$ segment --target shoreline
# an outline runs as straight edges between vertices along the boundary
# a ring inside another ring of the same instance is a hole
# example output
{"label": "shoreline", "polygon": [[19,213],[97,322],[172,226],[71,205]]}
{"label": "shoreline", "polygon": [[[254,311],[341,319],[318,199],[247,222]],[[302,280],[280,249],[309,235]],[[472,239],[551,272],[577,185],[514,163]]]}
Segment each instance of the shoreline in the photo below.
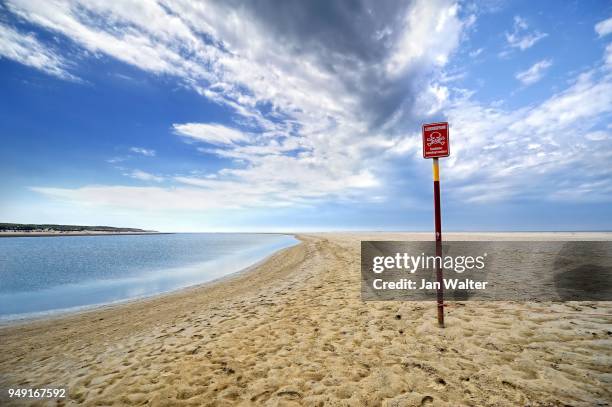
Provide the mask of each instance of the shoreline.
{"label": "shoreline", "polygon": [[[0,317],[0,330],[11,327],[50,320],[67,318],[81,314],[105,310],[111,310],[115,308],[132,305],[149,300],[154,300],[166,296],[171,296],[189,290],[203,288],[209,285],[222,283],[244,273],[254,272],[259,267],[263,265],[272,257],[283,251],[299,245],[302,243],[298,235],[288,234],[282,234],[293,237],[298,241],[291,245],[274,251],[261,259],[245,267],[220,277],[207,281],[163,292],[137,297],[114,301],[109,303],[102,303],[62,309],[52,310],[27,314],[18,314],[25,316],[16,318],[11,318],[4,320]],[[153,233],[156,234],[174,234],[172,233]]]}
{"label": "shoreline", "polygon": [[56,231],[58,232],[0,232],[0,238],[21,237],[53,237],[76,236],[95,236],[118,235],[156,235],[175,234],[171,232],[106,232],[102,231],[96,232],[62,232]]}
{"label": "shoreline", "polygon": [[[53,311],[48,311],[48,315],[38,315],[4,321],[0,320],[0,331],[18,326],[33,324],[50,320],[60,320],[85,314],[106,311],[120,311],[124,307],[129,307],[150,301],[160,300],[166,297],[171,300],[173,296],[186,295],[189,291],[204,289],[210,286],[224,283],[244,274],[257,272],[257,268],[264,267],[267,261],[285,251],[303,244],[308,236],[331,236],[339,234],[349,236],[360,236],[364,240],[377,240],[382,236],[386,236],[385,240],[400,239],[410,235],[410,240],[428,240],[432,232],[372,232],[348,231],[344,232],[294,233],[270,232],[267,234],[277,234],[291,236],[300,242],[291,246],[279,249],[253,264],[224,276],[205,282],[188,286],[165,292],[107,303],[97,304],[69,309]],[[445,240],[489,240],[514,240],[519,234],[525,240],[612,240],[612,232],[602,232],[598,231],[578,232],[573,231],[567,232],[550,231],[540,232],[528,232],[519,231],[515,232],[449,232],[445,234]],[[176,234],[176,232],[162,232],[138,233],[130,232],[120,233],[112,232],[104,233],[98,234],[87,233],[83,234],[72,234],[72,236],[123,235]],[[71,236],[68,234],[54,235],[53,236]],[[0,231],[0,237],[14,237],[12,236],[3,236]],[[47,236],[45,235],[37,235],[30,237]],[[251,232],[257,234],[261,232]]]}
{"label": "shoreline", "polygon": [[[212,282],[149,298],[46,320],[0,328],[0,387],[68,386],[69,403],[102,404],[182,404],[215,405],[255,404],[414,405],[429,401],[437,405],[496,405],[557,404],[590,405],[612,398],[607,379],[611,349],[612,302],[565,303],[461,302],[447,308],[447,328],[440,330],[435,326],[435,308],[431,302],[363,302],[360,295],[359,262],[360,240],[423,240],[423,234],[389,233],[322,233],[294,235],[301,243],[272,254],[257,265]],[[610,233],[559,235],[529,233],[521,239],[549,239],[612,240]],[[447,239],[489,239],[489,234],[448,234]],[[517,239],[514,235],[496,235],[496,239]]]}

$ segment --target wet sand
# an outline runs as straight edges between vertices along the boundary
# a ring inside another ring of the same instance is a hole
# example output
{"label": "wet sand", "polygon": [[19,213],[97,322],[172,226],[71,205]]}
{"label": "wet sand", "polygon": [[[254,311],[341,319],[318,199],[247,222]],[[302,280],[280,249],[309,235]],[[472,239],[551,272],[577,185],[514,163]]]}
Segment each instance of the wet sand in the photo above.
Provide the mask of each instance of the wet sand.
{"label": "wet sand", "polygon": [[[433,302],[363,302],[360,297],[359,240],[428,240],[431,234],[367,233],[330,234],[301,235],[302,244],[281,251],[253,269],[218,282],[167,295],[63,317],[0,328],[0,388],[68,386],[70,398],[64,404],[109,405],[202,405],[206,406],[263,405],[275,406],[308,405],[316,406],[525,405],[609,405],[612,401],[612,302],[548,303],[486,302],[450,303],[447,309],[447,329],[437,329]],[[448,239],[543,239],[612,239],[612,234],[509,234],[448,234]]]}

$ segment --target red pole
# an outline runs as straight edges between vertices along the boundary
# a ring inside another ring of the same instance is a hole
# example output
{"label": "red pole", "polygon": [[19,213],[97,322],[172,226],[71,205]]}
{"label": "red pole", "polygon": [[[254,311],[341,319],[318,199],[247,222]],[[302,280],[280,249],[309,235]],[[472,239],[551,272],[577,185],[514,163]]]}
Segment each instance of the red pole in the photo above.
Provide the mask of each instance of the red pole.
{"label": "red pole", "polygon": [[[441,221],[440,196],[440,191],[439,168],[438,158],[433,158],[433,173],[434,195],[434,209],[436,248],[436,256],[441,259],[442,253],[442,244]],[[444,328],[444,313],[443,290],[443,271],[440,262],[436,261],[436,276],[438,284],[437,293],[437,318],[439,327]]]}

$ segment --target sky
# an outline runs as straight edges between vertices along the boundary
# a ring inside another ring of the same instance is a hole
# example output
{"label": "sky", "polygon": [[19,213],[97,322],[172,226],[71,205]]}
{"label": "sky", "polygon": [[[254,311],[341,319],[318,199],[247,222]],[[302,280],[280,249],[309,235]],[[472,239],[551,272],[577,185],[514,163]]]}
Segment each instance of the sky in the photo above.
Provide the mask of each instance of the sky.
{"label": "sky", "polygon": [[419,0],[410,2],[348,1],[258,1],[2,0],[0,10],[0,222],[111,225],[171,231],[433,230],[431,162],[422,158],[421,124],[446,120],[450,123],[451,157],[440,159],[443,231],[612,230],[612,4],[608,1],[482,1]]}

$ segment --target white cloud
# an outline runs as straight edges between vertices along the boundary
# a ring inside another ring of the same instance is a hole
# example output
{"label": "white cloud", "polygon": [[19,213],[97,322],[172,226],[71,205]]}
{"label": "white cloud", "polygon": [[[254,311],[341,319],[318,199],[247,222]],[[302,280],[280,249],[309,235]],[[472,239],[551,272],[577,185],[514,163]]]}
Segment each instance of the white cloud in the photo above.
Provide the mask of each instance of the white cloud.
{"label": "white cloud", "polygon": [[[296,162],[289,163],[283,158],[279,157],[279,161],[274,164],[269,163],[257,173],[249,172],[230,174],[239,177],[245,175],[246,179],[238,178],[234,181],[228,179],[218,180],[213,178],[175,177],[177,182],[186,186],[167,188],[153,187],[105,186],[89,186],[73,189],[38,187],[30,188],[35,191],[51,197],[87,205],[100,205],[112,207],[145,210],[200,210],[217,208],[234,209],[258,206],[273,207],[281,207],[289,205],[304,205],[314,203],[331,194],[344,197],[346,188],[369,188],[377,182],[367,172],[355,175],[339,173],[337,178],[328,177],[322,178],[319,170],[305,165],[299,168],[286,167]],[[136,170],[131,176],[148,181],[159,181],[164,180]],[[290,187],[298,184],[311,187],[297,189]]]}
{"label": "white cloud", "polygon": [[232,202],[220,194],[200,189],[145,187],[113,186],[87,186],[82,188],[72,189],[37,187],[31,188],[32,190],[57,199],[65,200],[87,206],[103,206],[141,210],[177,209],[179,210],[192,209],[196,210],[222,207],[231,208],[237,208],[236,202]]}
{"label": "white cloud", "polygon": [[441,110],[447,104],[450,94],[448,87],[435,83],[431,83],[423,93],[417,97],[415,111],[419,114],[425,116],[429,116]]}
{"label": "white cloud", "polygon": [[596,131],[590,132],[585,135],[585,139],[592,141],[598,141],[607,140],[612,138],[611,133],[612,132],[602,130],[598,130]]}
{"label": "white cloud", "polygon": [[[88,186],[80,188],[34,188],[39,192],[61,199],[120,207],[162,209],[196,209],[264,206],[306,205],[327,200],[366,200],[388,192],[389,157],[419,159],[418,123],[444,111],[452,125],[453,155],[446,161],[450,192],[471,201],[510,198],[523,191],[527,196],[538,189],[536,174],[552,176],[562,169],[591,166],[587,151],[594,151],[608,163],[609,140],[592,136],[598,124],[610,114],[610,78],[600,72],[580,79],[542,104],[509,111],[471,101],[468,90],[452,89],[444,70],[460,43],[466,24],[473,24],[473,17],[463,20],[456,1],[374,2],[356,18],[361,9],[333,8],[336,18],[331,25],[318,17],[312,2],[246,2],[237,7],[231,2],[140,2],[7,0],[7,8],[18,16],[57,35],[64,35],[92,54],[108,56],[153,74],[173,77],[201,95],[232,110],[235,122],[226,125],[194,122],[174,123],[172,131],[195,144],[194,148],[226,158],[222,169],[208,173],[168,178],[176,186]],[[513,32],[506,35],[509,49],[526,50],[548,35],[530,30],[524,19],[516,17]],[[564,188],[587,184],[591,176],[585,171],[574,171],[575,178],[565,180]],[[484,177],[483,184],[497,187],[479,189],[472,186]],[[304,16],[288,25],[286,15]]]}
{"label": "white cloud", "polygon": [[[152,73],[176,76],[205,97],[234,109],[238,126],[203,123],[177,123],[173,127],[174,132],[186,138],[219,146],[205,151],[232,159],[235,164],[214,173],[217,190],[243,198],[240,203],[265,204],[300,203],[325,197],[350,198],[355,193],[380,185],[376,159],[398,136],[374,129],[382,123],[388,129],[406,121],[400,118],[412,115],[411,105],[402,106],[400,115],[395,114],[407,93],[395,82],[419,84],[421,78],[443,67],[457,45],[462,26],[455,3],[449,1],[418,1],[410,5],[397,4],[398,10],[381,10],[392,18],[372,22],[382,28],[378,42],[368,35],[368,26],[354,26],[356,34],[363,33],[365,41],[372,41],[368,55],[351,46],[364,47],[363,40],[349,35],[346,49],[333,49],[343,41],[328,41],[325,35],[309,47],[301,35],[293,38],[293,26],[284,27],[285,42],[276,41],[275,27],[281,19],[263,23],[269,13],[263,11],[256,16],[250,6],[237,8],[225,3],[197,3],[177,1],[160,6],[156,3],[55,1],[41,4],[26,0],[10,0],[7,7],[22,18],[70,38],[90,52],[108,55]],[[430,94],[436,104],[446,97],[443,87]],[[410,37],[424,41],[432,47],[412,48]],[[311,26],[316,19],[301,27],[319,35]],[[389,21],[398,23],[392,30],[383,29]],[[215,205],[223,205],[224,200],[215,193]],[[272,5],[272,12],[287,5]],[[409,58],[402,58],[405,50],[410,50]],[[380,47],[380,43],[389,43],[389,48]],[[311,7],[306,2],[297,7]],[[169,200],[159,199],[160,205]]]}
{"label": "white cloud", "polygon": [[173,127],[175,134],[195,140],[217,145],[231,145],[235,143],[245,142],[249,142],[249,137],[240,131],[229,127],[218,124],[192,123],[186,123],[184,124],[173,124]]}
{"label": "white cloud", "polygon": [[115,156],[117,157],[112,157],[106,160],[107,163],[112,164],[116,164],[125,161],[126,159],[125,157]]}
{"label": "white cloud", "polygon": [[611,17],[596,24],[594,28],[598,35],[601,37],[609,34],[612,33],[612,17]]}
{"label": "white cloud", "polygon": [[[453,155],[446,161],[449,168],[445,173],[451,193],[469,202],[485,202],[506,200],[519,196],[523,199],[546,200],[584,200],[607,201],[612,200],[612,173],[608,164],[612,159],[612,141],[602,129],[612,114],[612,74],[597,69],[580,75],[572,85],[537,105],[511,110],[482,105],[468,100],[455,100],[449,111],[449,120],[453,137]],[[592,190],[590,195],[582,195],[571,192],[577,189],[586,192],[587,185],[595,185],[602,181],[606,186]]]}
{"label": "white cloud", "polygon": [[67,65],[63,58],[51,50],[42,45],[33,34],[20,32],[0,21],[0,57],[4,57],[34,68],[63,79],[77,81],[78,78],[69,73],[66,69]]}
{"label": "white cloud", "polygon": [[162,182],[165,178],[140,170],[136,169],[131,172],[126,174],[128,176],[132,178],[144,181]]}
{"label": "white cloud", "polygon": [[149,157],[153,157],[156,156],[156,151],[152,149],[148,149],[140,147],[131,147],[129,150],[134,153]]}
{"label": "white cloud", "polygon": [[530,85],[539,81],[543,77],[545,72],[552,64],[552,60],[541,60],[533,65],[525,71],[518,72],[515,77],[521,82],[525,85]]}
{"label": "white cloud", "polygon": [[484,48],[479,48],[469,52],[469,56],[472,58],[474,58],[480,55],[484,50]]}
{"label": "white cloud", "polygon": [[510,47],[519,49],[523,51],[533,46],[548,35],[547,33],[542,33],[538,31],[528,32],[528,25],[525,19],[519,16],[515,16],[514,21],[514,27],[512,32],[505,34],[507,42]]}
{"label": "white cloud", "polygon": [[386,64],[387,72],[391,75],[397,75],[404,72],[408,67],[413,67],[423,61],[436,65],[442,66],[447,63],[449,56],[458,44],[463,24],[457,17],[458,5],[454,4],[449,6],[446,1],[417,1],[406,16],[406,29],[398,40]]}
{"label": "white cloud", "polygon": [[[288,185],[304,197],[321,196],[325,194],[350,195],[352,191],[379,184],[376,156],[382,154],[402,132],[414,111],[409,95],[424,89],[431,100],[419,100],[429,113],[435,111],[448,97],[447,88],[422,80],[442,68],[458,45],[463,25],[455,2],[447,0],[417,1],[411,4],[371,4],[372,10],[360,10],[371,25],[363,25],[355,18],[338,15],[338,23],[352,26],[315,27],[321,20],[317,18],[287,26],[274,13],[295,11],[283,8],[299,7],[298,12],[310,13],[312,9],[308,4],[259,4],[257,11],[248,4],[237,8],[226,2],[199,3],[180,1],[163,3],[61,1],[39,3],[28,0],[10,0],[7,7],[22,18],[53,32],[63,34],[90,52],[107,55],[152,73],[175,76],[204,96],[235,110],[238,127],[203,123],[177,123],[173,127],[174,132],[189,139],[217,145],[216,149],[205,150],[234,160],[236,167],[230,165],[217,174],[217,182],[228,180],[242,182],[243,188],[250,188],[253,183],[267,184],[269,179],[286,190]],[[285,182],[279,174],[293,177],[297,181]]]}

